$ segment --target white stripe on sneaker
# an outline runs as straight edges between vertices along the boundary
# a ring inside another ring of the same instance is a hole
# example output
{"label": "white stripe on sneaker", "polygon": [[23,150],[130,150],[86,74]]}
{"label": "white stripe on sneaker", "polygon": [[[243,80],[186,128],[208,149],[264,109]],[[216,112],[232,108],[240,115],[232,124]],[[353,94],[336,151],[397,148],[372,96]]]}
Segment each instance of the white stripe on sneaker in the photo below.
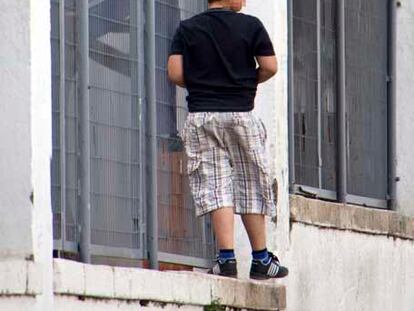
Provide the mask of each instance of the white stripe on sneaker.
{"label": "white stripe on sneaker", "polygon": [[267,274],[272,277],[276,276],[279,270],[279,265],[275,264],[277,263],[272,262]]}
{"label": "white stripe on sneaker", "polygon": [[213,274],[218,275],[219,275],[221,271],[220,270],[219,264],[217,263],[213,268],[212,270]]}
{"label": "white stripe on sneaker", "polygon": [[273,262],[270,266],[267,274],[270,276],[274,276],[273,275],[275,268]]}

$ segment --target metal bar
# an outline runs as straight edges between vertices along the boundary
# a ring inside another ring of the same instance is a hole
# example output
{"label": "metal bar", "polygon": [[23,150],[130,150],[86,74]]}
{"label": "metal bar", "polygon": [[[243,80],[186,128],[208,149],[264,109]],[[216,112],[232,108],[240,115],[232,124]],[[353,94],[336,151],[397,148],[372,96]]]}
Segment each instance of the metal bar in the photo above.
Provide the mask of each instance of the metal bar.
{"label": "metal bar", "polygon": [[148,129],[146,146],[147,150],[147,213],[147,243],[150,268],[154,269],[158,269],[158,215],[157,192],[157,169],[156,165],[157,153],[157,143],[156,136],[157,132],[156,123],[156,110],[155,61],[155,4],[153,0],[145,0],[145,71],[147,112],[146,117],[147,122],[145,127]]}
{"label": "metal bar", "polygon": [[60,66],[59,89],[59,105],[60,135],[59,139],[60,145],[60,198],[61,220],[61,249],[65,250],[66,230],[66,160],[66,142],[65,138],[66,134],[65,113],[65,101],[66,97],[65,86],[65,62],[66,58],[65,53],[65,0],[60,0],[59,5],[59,35],[60,39],[59,44]]}
{"label": "metal bar", "polygon": [[[336,201],[337,193],[334,191],[321,189],[313,187],[301,185],[295,185],[295,193],[316,199],[322,199],[332,201]],[[384,209],[387,208],[387,201],[385,200],[377,199],[355,195],[347,194],[347,203]]]}
{"label": "metal bar", "polygon": [[295,193],[297,194],[315,198],[317,198],[329,200],[336,201],[337,197],[336,196],[336,192],[334,191],[322,189],[304,185],[300,185],[296,184],[294,187]]}
{"label": "metal bar", "polygon": [[78,74],[79,78],[78,89],[79,117],[80,163],[80,177],[79,175],[80,184],[80,256],[83,263],[90,263],[91,234],[90,211],[91,207],[90,198],[90,126],[89,121],[90,117],[89,96],[89,36],[88,13],[88,0],[78,0],[76,4],[77,9],[78,43]]}
{"label": "metal bar", "polygon": [[143,1],[137,1],[138,16],[138,30],[137,35],[139,36],[138,43],[138,63],[140,75],[138,79],[139,85],[138,111],[139,133],[139,140],[138,144],[139,152],[138,160],[141,164],[139,171],[139,195],[141,199],[139,207],[140,217],[140,232],[141,258],[146,258],[146,238],[147,232],[146,225],[147,221],[146,216],[146,199],[146,192],[144,188],[145,157],[144,138],[145,121],[143,116],[145,115],[144,107],[145,89],[144,81],[145,63],[145,47],[144,40],[145,22],[144,5]]}
{"label": "metal bar", "polygon": [[113,257],[129,259],[139,259],[140,257],[140,252],[138,249],[134,249],[125,247],[115,247],[106,245],[102,245],[92,244],[91,247],[91,251],[92,249],[93,256],[102,256]]}
{"label": "metal bar", "polygon": [[77,253],[78,251],[78,243],[71,241],[66,241],[65,245],[65,249],[61,249],[60,246],[62,245],[55,240],[54,239],[53,245],[53,249],[58,251],[67,252]]}
{"label": "metal bar", "polygon": [[316,11],[317,9],[316,16],[317,19],[316,24],[316,30],[317,34],[316,38],[317,42],[317,130],[318,138],[317,142],[318,164],[318,187],[322,189],[322,127],[322,95],[321,74],[322,76],[321,67],[321,0],[317,0]]}
{"label": "metal bar", "polygon": [[388,148],[388,208],[392,210],[396,210],[396,184],[398,180],[396,169],[396,126],[397,122],[396,117],[396,34],[396,18],[397,0],[389,0],[389,21],[388,52],[389,56],[388,71],[389,71],[388,88]]}
{"label": "metal bar", "polygon": [[[144,161],[142,153],[143,148],[142,137],[143,124],[142,115],[142,99],[144,95],[143,86],[143,79],[140,79],[140,73],[143,72],[143,66],[144,62],[141,58],[143,53],[143,16],[143,5],[142,1],[131,1],[130,8],[131,24],[133,24],[130,29],[131,33],[131,54],[137,63],[133,63],[134,69],[131,74],[131,93],[136,93],[137,96],[132,96],[132,119],[134,130],[138,130],[138,151],[137,162],[140,163],[138,176],[132,176],[138,180],[138,185],[136,191],[138,191],[135,195],[139,196],[139,205],[131,207],[134,209],[138,208],[139,226],[139,254],[136,258],[143,258],[144,241],[143,241],[142,237],[145,232],[145,223],[143,210],[145,205],[143,195],[142,197],[143,187],[143,161]],[[134,196],[134,192],[132,192],[132,197]]]}
{"label": "metal bar", "polygon": [[344,203],[346,202],[347,190],[347,143],[346,136],[347,138],[346,130],[347,132],[346,123],[346,70],[345,63],[346,59],[345,48],[345,0],[338,0],[337,5],[337,30],[338,34],[337,53],[338,58],[337,70],[338,70],[337,74],[338,92],[337,97],[338,105],[337,109],[338,135],[337,160],[338,158],[337,175],[337,197],[339,202]]}
{"label": "metal bar", "polygon": [[[129,152],[129,160],[130,164],[128,166],[129,196],[134,197],[134,183],[132,182],[133,178],[138,178],[138,176],[132,176],[132,159],[134,159],[135,148],[132,148],[133,144],[132,129],[140,125],[136,123],[137,117],[137,108],[138,102],[134,96],[131,96],[130,105],[131,103],[130,112],[130,126],[128,138]],[[130,13],[129,28],[130,46],[129,50],[130,58],[136,60],[138,57],[138,43],[139,39],[138,34],[138,28],[134,25],[138,25],[138,3],[134,1],[131,1],[129,7]],[[131,93],[139,93],[139,74],[138,61],[135,63],[130,63],[131,71]],[[133,223],[135,209],[141,207],[135,205],[133,200],[129,201],[131,214],[131,219],[129,220]],[[142,242],[138,244],[142,247]],[[134,225],[131,226],[135,231]],[[142,236],[139,232],[138,237]]]}
{"label": "metal bar", "polygon": [[290,192],[293,192],[293,187],[295,183],[295,160],[294,137],[294,74],[293,70],[294,64],[293,37],[293,21],[294,17],[292,0],[287,0],[288,16],[288,140],[289,162],[289,184]]}
{"label": "metal bar", "polygon": [[[91,252],[94,256],[101,256],[114,257],[130,259],[140,259],[141,253],[139,250],[125,247],[116,247],[104,245],[91,244],[90,248]],[[72,241],[67,241],[66,245],[66,249],[60,249],[60,245],[54,241],[54,249],[56,250],[68,252],[77,253],[78,249],[77,243]]]}
{"label": "metal bar", "polygon": [[159,260],[161,261],[170,263],[181,264],[191,266],[193,266],[203,268],[210,268],[212,265],[212,260],[194,257],[175,254],[162,252],[158,252]]}
{"label": "metal bar", "polygon": [[371,198],[355,195],[348,194],[347,197],[347,203],[350,203],[356,205],[360,205],[364,206],[377,208],[382,209],[387,209],[387,203],[389,203],[385,200]]}

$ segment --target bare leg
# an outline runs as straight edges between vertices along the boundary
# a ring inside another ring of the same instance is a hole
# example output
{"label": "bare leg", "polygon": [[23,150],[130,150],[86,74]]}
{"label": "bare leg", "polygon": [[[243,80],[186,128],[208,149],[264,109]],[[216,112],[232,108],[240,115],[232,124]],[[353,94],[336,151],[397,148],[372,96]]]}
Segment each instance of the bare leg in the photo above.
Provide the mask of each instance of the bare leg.
{"label": "bare leg", "polygon": [[258,214],[245,214],[241,216],[242,220],[247,232],[250,242],[253,251],[261,250],[266,248],[266,244],[265,221],[265,216]]}
{"label": "bare leg", "polygon": [[234,249],[234,214],[233,207],[223,207],[212,212],[211,215],[213,226],[219,249]]}

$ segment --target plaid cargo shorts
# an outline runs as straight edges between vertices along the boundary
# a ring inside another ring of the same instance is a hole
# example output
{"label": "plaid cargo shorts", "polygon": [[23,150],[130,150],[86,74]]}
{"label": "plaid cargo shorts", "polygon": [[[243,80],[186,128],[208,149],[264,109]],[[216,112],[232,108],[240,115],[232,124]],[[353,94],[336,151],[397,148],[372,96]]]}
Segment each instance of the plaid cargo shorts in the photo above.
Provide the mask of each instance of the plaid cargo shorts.
{"label": "plaid cargo shorts", "polygon": [[185,147],[187,158],[187,170],[190,186],[196,209],[196,215],[201,216],[223,207],[233,207],[236,214],[259,214],[275,216],[275,207],[265,153],[266,130],[261,120],[254,116],[252,112],[198,112],[188,114],[184,127],[180,134]]}

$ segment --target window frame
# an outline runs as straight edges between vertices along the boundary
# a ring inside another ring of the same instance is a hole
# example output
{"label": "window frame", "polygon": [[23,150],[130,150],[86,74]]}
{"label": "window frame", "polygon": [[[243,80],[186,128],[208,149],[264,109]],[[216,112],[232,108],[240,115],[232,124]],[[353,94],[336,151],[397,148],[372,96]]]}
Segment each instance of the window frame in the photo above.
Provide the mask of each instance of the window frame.
{"label": "window frame", "polygon": [[[329,190],[298,184],[295,179],[295,132],[294,63],[294,43],[293,25],[294,17],[293,4],[294,0],[287,0],[288,16],[288,131],[289,175],[289,191],[293,194],[298,194],[315,198],[384,209],[395,209],[395,184],[397,180],[395,170],[395,153],[396,129],[395,102],[396,98],[395,83],[395,70],[396,28],[395,24],[397,4],[395,0],[388,0],[387,15],[388,20],[387,27],[388,34],[387,93],[387,163],[388,167],[387,176],[387,192],[385,200],[356,195],[347,193],[347,157],[348,147],[347,143],[346,102],[346,87],[345,83],[346,75],[345,50],[346,46],[345,37],[345,0],[336,0],[336,23],[337,31],[336,36],[337,44],[336,48],[337,68],[336,76],[337,80],[336,100],[337,112],[336,168],[336,191]],[[321,58],[320,40],[321,34],[321,0],[316,0],[317,6],[317,63],[318,70],[317,93],[318,107],[320,107],[321,99]],[[321,132],[320,121],[318,117],[318,130],[319,138]],[[317,149],[320,155],[320,142]]]}

